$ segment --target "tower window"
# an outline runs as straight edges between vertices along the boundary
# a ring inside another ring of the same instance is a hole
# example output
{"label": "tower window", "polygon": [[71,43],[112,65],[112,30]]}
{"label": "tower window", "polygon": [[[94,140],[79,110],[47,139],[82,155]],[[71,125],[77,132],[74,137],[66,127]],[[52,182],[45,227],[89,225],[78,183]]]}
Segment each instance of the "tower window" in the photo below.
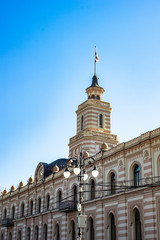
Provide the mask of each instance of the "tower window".
{"label": "tower window", "polygon": [[84,126],[84,118],[82,114],[81,119],[81,130],[83,130]]}
{"label": "tower window", "polygon": [[100,96],[98,94],[96,97],[97,100],[100,100]]}
{"label": "tower window", "polygon": [[103,128],[103,115],[101,114],[99,114],[99,128]]}
{"label": "tower window", "polygon": [[91,98],[94,99],[95,99],[95,95],[92,95]]}

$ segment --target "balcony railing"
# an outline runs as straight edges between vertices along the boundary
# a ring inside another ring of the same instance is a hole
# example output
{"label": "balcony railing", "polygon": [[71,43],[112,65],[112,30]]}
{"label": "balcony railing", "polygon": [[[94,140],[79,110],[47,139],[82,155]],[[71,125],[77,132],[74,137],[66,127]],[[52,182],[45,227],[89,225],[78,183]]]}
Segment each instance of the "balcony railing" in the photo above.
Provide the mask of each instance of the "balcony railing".
{"label": "balcony railing", "polygon": [[12,218],[8,218],[6,219],[2,219],[1,222],[1,226],[6,227],[10,227],[14,226],[14,223]]}
{"label": "balcony railing", "polygon": [[63,201],[59,203],[59,210],[62,212],[68,212],[77,211],[77,202],[69,200],[67,201]]}

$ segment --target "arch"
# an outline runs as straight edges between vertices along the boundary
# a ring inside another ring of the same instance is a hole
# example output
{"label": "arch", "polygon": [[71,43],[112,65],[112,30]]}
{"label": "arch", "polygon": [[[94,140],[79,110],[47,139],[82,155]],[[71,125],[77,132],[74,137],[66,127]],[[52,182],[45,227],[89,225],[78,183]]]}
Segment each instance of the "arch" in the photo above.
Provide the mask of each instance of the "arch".
{"label": "arch", "polygon": [[7,208],[4,208],[3,215],[3,219],[6,219],[7,217]]}
{"label": "arch", "polygon": [[72,240],[76,240],[76,236],[75,223],[73,219],[70,223],[70,235],[69,233],[70,237],[69,239]]}
{"label": "arch", "polygon": [[55,235],[54,233],[55,236],[55,240],[60,240],[60,230],[59,223],[56,223],[55,228]]}
{"label": "arch", "polygon": [[37,225],[35,228],[35,235],[34,240],[38,240],[39,236],[39,227]]}
{"label": "arch", "polygon": [[31,198],[30,203],[30,204],[29,208],[30,212],[29,211],[30,215],[33,215],[33,200]]}
{"label": "arch", "polygon": [[30,240],[31,238],[31,230],[29,226],[27,229],[27,240]]}
{"label": "arch", "polygon": [[9,235],[9,240],[12,240],[12,232],[10,232]]}
{"label": "arch", "polygon": [[84,128],[84,116],[82,114],[81,119],[81,130],[85,129]]}
{"label": "arch", "polygon": [[47,233],[48,229],[47,224],[44,224],[43,229],[43,240],[47,240]]}
{"label": "arch", "polygon": [[12,206],[11,214],[11,218],[14,219],[15,217],[15,205]]}
{"label": "arch", "polygon": [[17,240],[21,240],[21,231],[19,229],[18,234]]}
{"label": "arch", "polygon": [[38,200],[38,213],[42,212],[41,211],[41,197],[39,197]]}
{"label": "arch", "polygon": [[94,234],[95,236],[94,229],[94,225],[93,218],[91,217],[89,217],[88,224],[88,233],[87,240],[94,240],[95,239]]}
{"label": "arch", "polygon": [[108,219],[109,225],[108,232],[109,230],[109,239],[112,240],[116,240],[116,231],[115,218],[113,213],[111,212],[109,215]]}
{"label": "arch", "polygon": [[142,228],[141,224],[140,213],[138,209],[139,208],[134,208],[133,213],[133,217],[132,215],[133,219],[132,230],[132,234],[135,240],[142,240]]}
{"label": "arch", "polygon": [[44,173],[44,165],[40,162],[37,167],[35,171],[34,179],[37,181],[39,181],[39,173],[38,175],[40,168],[42,168]]}
{"label": "arch", "polygon": [[99,128],[103,128],[103,115],[101,114],[99,114]]}
{"label": "arch", "polygon": [[23,201],[21,204],[20,212],[20,216],[23,217],[24,217],[24,214],[25,206]]}

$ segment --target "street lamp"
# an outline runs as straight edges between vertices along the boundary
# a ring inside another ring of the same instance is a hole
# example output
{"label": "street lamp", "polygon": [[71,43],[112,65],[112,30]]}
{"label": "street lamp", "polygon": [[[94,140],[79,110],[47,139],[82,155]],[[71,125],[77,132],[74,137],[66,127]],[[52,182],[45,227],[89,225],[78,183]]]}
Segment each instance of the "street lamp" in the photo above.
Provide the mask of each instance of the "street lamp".
{"label": "street lamp", "polygon": [[[83,223],[87,221],[87,216],[82,214],[82,210],[83,194],[83,181],[86,181],[88,177],[88,175],[85,171],[85,166],[86,168],[87,164],[91,166],[93,165],[94,167],[92,171],[92,175],[93,177],[97,177],[99,173],[95,165],[95,161],[94,157],[89,157],[89,153],[87,152],[81,152],[77,159],[69,159],[68,162],[67,166],[63,174],[65,178],[69,178],[70,177],[70,173],[69,168],[73,169],[74,174],[78,176],[79,186],[79,200],[77,205],[78,215],[78,227],[79,231],[78,232],[78,236],[80,240],[82,239],[82,234],[81,229],[82,227],[86,227],[86,222],[85,224]],[[89,159],[91,160],[86,163],[86,160],[90,160]]]}

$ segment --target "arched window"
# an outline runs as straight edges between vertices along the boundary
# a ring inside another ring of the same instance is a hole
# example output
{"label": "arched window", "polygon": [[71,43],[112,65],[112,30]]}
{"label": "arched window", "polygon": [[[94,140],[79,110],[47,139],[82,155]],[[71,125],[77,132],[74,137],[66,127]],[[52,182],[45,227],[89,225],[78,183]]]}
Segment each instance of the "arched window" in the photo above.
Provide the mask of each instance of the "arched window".
{"label": "arched window", "polygon": [[19,229],[18,234],[18,240],[21,240],[21,231]]}
{"label": "arched window", "polygon": [[60,235],[59,224],[57,223],[55,227],[55,240],[60,240]]}
{"label": "arched window", "polygon": [[103,128],[103,115],[101,114],[99,114],[99,128]]}
{"label": "arched window", "polygon": [[35,228],[35,236],[34,240],[38,240],[39,236],[39,227],[37,225]]}
{"label": "arched window", "polygon": [[9,236],[9,240],[12,240],[12,233],[10,231]]}
{"label": "arched window", "polygon": [[43,227],[43,240],[47,240],[47,225],[46,223]]}
{"label": "arched window", "polygon": [[109,232],[110,238],[108,239],[112,240],[116,240],[116,231],[115,218],[113,214],[111,213],[110,212],[109,219]]}
{"label": "arched window", "polygon": [[136,165],[138,164],[134,165],[134,186],[136,187],[140,186],[140,169],[138,165]]}
{"label": "arched window", "polygon": [[90,217],[89,220],[89,233],[88,240],[94,240],[94,226],[92,217]]}
{"label": "arched window", "polygon": [[33,215],[33,200],[30,200],[30,215]]}
{"label": "arched window", "polygon": [[58,200],[57,198],[58,202],[58,208],[62,200],[62,193],[60,189],[58,192],[58,197],[57,195]]}
{"label": "arched window", "polygon": [[24,203],[22,203],[21,206],[21,217],[24,217]]}
{"label": "arched window", "polygon": [[14,219],[15,217],[15,206],[12,206],[11,218]]}
{"label": "arched window", "polygon": [[94,99],[95,99],[95,95],[92,95],[91,98]]}
{"label": "arched window", "polygon": [[137,208],[136,210],[135,208],[134,213],[134,217],[135,231],[134,236],[135,234],[135,240],[141,240],[142,239],[141,224],[140,218],[140,214]]}
{"label": "arched window", "polygon": [[3,214],[3,219],[6,219],[7,217],[7,209],[5,207]]}
{"label": "arched window", "polygon": [[71,235],[70,239],[72,240],[76,240],[76,237],[75,224],[73,220],[71,222]]}
{"label": "arched window", "polygon": [[95,181],[93,180],[92,179],[90,184],[91,188],[91,200],[94,199],[95,199]]}
{"label": "arched window", "polygon": [[84,118],[82,114],[81,119],[81,130],[83,130],[84,126]]}
{"label": "arched window", "polygon": [[38,201],[38,213],[42,212],[41,211],[41,198],[39,196]]}
{"label": "arched window", "polygon": [[30,240],[31,236],[31,230],[29,226],[27,229],[27,240]]}
{"label": "arched window", "polygon": [[115,174],[113,173],[111,173],[111,194],[114,194],[116,192],[115,189],[116,185],[115,187],[115,179],[116,181]]}
{"label": "arched window", "polygon": [[100,96],[98,94],[96,97],[97,100],[100,100]]}
{"label": "arched window", "polygon": [[77,187],[78,186],[74,185],[73,190],[73,201],[76,202],[77,202]]}
{"label": "arched window", "polygon": [[47,212],[49,210],[50,206],[50,195],[48,194],[46,198],[46,206]]}
{"label": "arched window", "polygon": [[1,240],[4,240],[4,236],[5,235],[1,234]]}

